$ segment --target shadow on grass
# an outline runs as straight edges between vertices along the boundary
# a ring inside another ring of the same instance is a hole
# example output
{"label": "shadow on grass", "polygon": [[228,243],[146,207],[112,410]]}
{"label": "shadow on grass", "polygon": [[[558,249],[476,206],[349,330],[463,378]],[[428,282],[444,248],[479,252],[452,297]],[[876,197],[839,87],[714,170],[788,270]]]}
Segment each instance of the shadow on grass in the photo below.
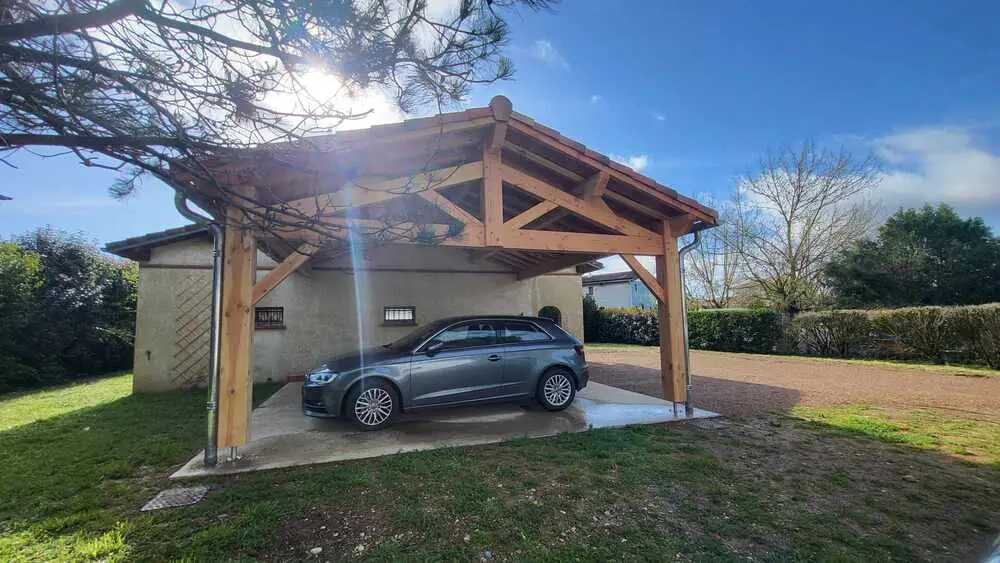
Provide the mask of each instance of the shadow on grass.
{"label": "shadow on grass", "polygon": [[[0,560],[35,559],[74,559],[82,556],[100,558],[113,553],[126,531],[122,522],[137,514],[139,506],[164,486],[170,469],[182,463],[201,447],[204,439],[204,391],[197,390],[145,395],[130,395],[0,431],[0,465],[3,469],[0,490]],[[272,394],[277,386],[255,389],[255,403]],[[19,395],[19,399],[39,397],[52,391],[41,390]]]}

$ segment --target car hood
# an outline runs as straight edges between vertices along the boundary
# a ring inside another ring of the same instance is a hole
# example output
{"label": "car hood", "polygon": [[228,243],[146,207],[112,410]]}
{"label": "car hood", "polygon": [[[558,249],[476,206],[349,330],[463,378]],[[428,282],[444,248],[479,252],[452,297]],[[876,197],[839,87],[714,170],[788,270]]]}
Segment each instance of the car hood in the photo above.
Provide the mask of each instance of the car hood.
{"label": "car hood", "polygon": [[408,353],[383,347],[375,347],[365,349],[359,352],[353,352],[336,356],[326,361],[325,364],[329,370],[337,373],[341,373],[355,370],[363,366],[372,366],[390,363],[409,356]]}

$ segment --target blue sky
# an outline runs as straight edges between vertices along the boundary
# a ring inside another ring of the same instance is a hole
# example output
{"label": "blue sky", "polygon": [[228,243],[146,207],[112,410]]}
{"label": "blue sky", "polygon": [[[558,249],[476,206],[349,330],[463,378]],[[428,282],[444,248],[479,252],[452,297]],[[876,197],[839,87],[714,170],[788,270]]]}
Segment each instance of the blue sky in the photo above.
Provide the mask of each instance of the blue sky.
{"label": "blue sky", "polygon": [[[752,169],[758,158],[770,148],[797,144],[806,139],[860,153],[873,152],[886,160],[885,177],[877,195],[887,209],[930,201],[954,204],[962,213],[982,215],[1000,231],[1000,32],[1000,2],[885,1],[785,2],[735,1],[614,3],[593,1],[566,2],[553,13],[523,13],[510,19],[514,39],[508,51],[519,69],[514,81],[474,90],[468,105],[484,105],[498,92],[510,97],[516,109],[598,150],[622,159],[687,195],[726,198],[736,176]],[[0,203],[0,236],[6,237],[42,225],[79,232],[100,243],[183,224],[172,205],[170,189],[149,180],[136,197],[121,203],[106,195],[114,173],[84,168],[70,158],[42,159],[23,152],[12,159],[17,169],[0,167],[0,192],[15,199]]]}

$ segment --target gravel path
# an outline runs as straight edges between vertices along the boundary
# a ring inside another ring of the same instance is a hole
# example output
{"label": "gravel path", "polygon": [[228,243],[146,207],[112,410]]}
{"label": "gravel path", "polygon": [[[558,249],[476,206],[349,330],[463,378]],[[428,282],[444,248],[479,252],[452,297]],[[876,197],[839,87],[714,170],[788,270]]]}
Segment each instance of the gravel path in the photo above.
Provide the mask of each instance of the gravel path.
{"label": "gravel path", "polygon": [[[784,411],[799,405],[862,404],[893,407],[924,407],[962,411],[973,417],[1000,421],[1000,378],[971,377],[928,372],[911,369],[850,364],[803,358],[696,351],[692,351],[693,397],[696,406],[734,417],[749,416],[765,412]],[[637,348],[618,351],[591,349],[587,351],[592,380],[655,396],[661,396],[658,348]]]}

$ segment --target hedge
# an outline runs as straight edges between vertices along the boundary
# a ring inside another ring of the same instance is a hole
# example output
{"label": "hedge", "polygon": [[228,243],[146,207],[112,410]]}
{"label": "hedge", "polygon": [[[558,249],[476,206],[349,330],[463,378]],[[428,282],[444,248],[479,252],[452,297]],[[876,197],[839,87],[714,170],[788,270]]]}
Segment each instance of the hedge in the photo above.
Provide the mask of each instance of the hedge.
{"label": "hedge", "polygon": [[776,351],[782,334],[782,317],[777,311],[768,309],[708,309],[688,312],[689,343],[691,348],[697,349],[738,352],[770,353]]}
{"label": "hedge", "polygon": [[[926,307],[868,311],[858,310],[839,310],[804,313],[787,322],[777,311],[762,309],[727,309],[690,311],[688,317],[689,342],[692,349],[762,353],[792,353],[830,357],[855,358],[910,359],[942,363],[960,363],[979,364],[1000,370],[1000,303],[974,306],[950,307]],[[658,323],[655,309],[603,309],[585,300],[584,309],[585,337],[587,341],[651,345],[658,344]]]}

